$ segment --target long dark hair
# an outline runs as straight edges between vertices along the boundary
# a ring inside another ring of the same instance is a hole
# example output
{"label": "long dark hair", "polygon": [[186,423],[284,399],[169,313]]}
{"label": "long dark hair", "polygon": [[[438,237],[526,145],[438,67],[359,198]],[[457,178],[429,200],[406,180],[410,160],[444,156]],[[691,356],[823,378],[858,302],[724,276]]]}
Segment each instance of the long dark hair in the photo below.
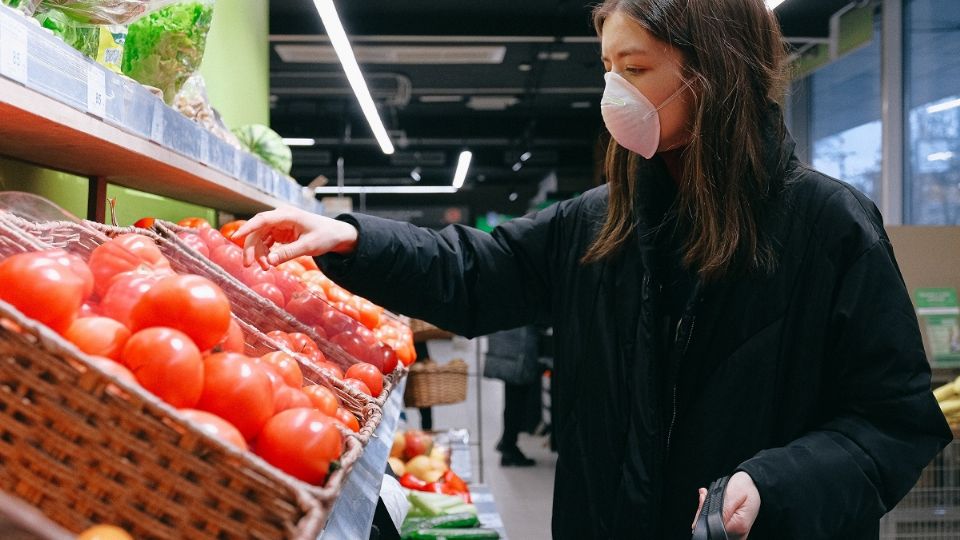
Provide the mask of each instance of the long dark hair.
{"label": "long dark hair", "polygon": [[[785,50],[778,22],[762,0],[607,0],[593,10],[596,33],[601,34],[605,20],[617,11],[636,21],[658,39],[681,50],[685,61],[684,76],[692,88],[694,110],[689,144],[682,150],[683,172],[678,184],[677,210],[685,229],[684,265],[697,270],[704,281],[714,281],[739,272],[772,269],[775,253],[759,227],[764,204],[771,196],[773,179],[764,158],[764,127],[771,103],[781,102],[785,85]],[[606,153],[605,172],[609,186],[609,206],[605,224],[585,256],[584,262],[600,261],[618,253],[633,230],[638,166],[642,158],[611,140]],[[773,135],[779,142],[783,135],[779,122]]]}

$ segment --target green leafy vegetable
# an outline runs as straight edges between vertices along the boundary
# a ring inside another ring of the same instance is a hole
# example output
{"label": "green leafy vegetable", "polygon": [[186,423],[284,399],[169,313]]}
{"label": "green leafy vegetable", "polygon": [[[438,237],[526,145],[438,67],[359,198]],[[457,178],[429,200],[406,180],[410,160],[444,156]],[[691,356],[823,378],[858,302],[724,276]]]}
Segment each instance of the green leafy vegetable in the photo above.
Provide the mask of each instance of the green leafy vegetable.
{"label": "green leafy vegetable", "polygon": [[284,174],[289,174],[292,164],[292,154],[290,148],[282,140],[281,136],[266,126],[255,124],[234,128],[233,132],[244,147]]}
{"label": "green leafy vegetable", "polygon": [[180,87],[201,64],[207,36],[212,20],[213,10],[211,3],[203,1],[177,3],[151,13],[139,19],[130,26],[126,41],[122,67],[123,73],[144,84],[161,89],[168,104],[172,102]]}
{"label": "green leafy vegetable", "polygon": [[52,8],[47,8],[39,10],[35,16],[43,27],[51,31],[69,45],[89,58],[96,59],[99,45],[99,35],[100,29],[96,26],[87,25],[74,20],[58,9]]}

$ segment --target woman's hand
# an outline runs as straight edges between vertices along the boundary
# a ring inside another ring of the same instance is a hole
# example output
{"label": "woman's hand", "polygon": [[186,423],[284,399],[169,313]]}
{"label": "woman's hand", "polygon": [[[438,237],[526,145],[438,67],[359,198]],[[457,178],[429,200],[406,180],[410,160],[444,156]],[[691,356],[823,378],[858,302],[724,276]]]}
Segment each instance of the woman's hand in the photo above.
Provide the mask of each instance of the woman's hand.
{"label": "woman's hand", "polygon": [[[727,484],[723,500],[722,518],[725,530],[730,538],[734,540],[745,540],[757,518],[761,502],[759,493],[752,479],[747,473],[741,471],[734,474]],[[699,505],[691,529],[695,529],[697,521],[702,510],[707,493],[706,488],[700,488],[699,493]]]}
{"label": "woman's hand", "polygon": [[355,249],[359,231],[350,224],[290,207],[285,207],[256,215],[236,231],[235,235],[247,235],[244,247],[244,264],[250,266],[255,261],[265,270],[270,266],[274,266],[302,255],[317,256],[332,252],[346,254],[351,252]]}

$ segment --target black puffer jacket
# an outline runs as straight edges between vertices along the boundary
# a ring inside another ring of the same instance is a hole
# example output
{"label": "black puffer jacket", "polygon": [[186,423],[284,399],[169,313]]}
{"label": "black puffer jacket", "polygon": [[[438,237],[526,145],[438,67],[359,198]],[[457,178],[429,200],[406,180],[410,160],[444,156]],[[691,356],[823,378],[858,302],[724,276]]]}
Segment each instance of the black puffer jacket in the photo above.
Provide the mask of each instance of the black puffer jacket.
{"label": "black puffer jacket", "polygon": [[[601,187],[533,215],[505,223],[491,234],[456,226],[436,232],[362,215],[343,216],[360,229],[358,248],[352,257],[326,256],[320,262],[331,277],[349,289],[393,309],[470,337],[537,322],[554,326],[556,346],[554,419],[559,451],[554,497],[553,530],[554,538],[599,538],[688,539],[699,487],[741,469],[751,475],[762,497],[761,512],[750,539],[878,538],[878,519],[903,497],[951,435],[930,391],[930,374],[914,312],[876,208],[866,197],[840,182],[803,167],[792,155],[792,143],[775,141],[768,149],[779,165],[783,188],[767,230],[780,258],[775,272],[694,289],[677,331],[664,327],[662,315],[669,311],[663,291],[675,284],[672,273],[656,272],[666,258],[643,214],[629,248],[613,262],[585,265],[579,262],[604,219],[608,189]],[[670,182],[658,158],[642,170],[641,184],[662,188]]]}

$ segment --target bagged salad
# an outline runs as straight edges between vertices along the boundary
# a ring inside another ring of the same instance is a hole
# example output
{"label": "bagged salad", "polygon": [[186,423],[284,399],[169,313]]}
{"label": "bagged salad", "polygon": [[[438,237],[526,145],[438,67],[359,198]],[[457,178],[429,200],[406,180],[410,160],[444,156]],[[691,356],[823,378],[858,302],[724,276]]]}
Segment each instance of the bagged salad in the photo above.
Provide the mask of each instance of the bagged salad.
{"label": "bagged salad", "polygon": [[187,80],[200,66],[213,16],[213,0],[192,0],[176,2],[144,15],[129,26],[123,55],[122,73],[145,85],[158,88],[163,91],[164,100],[171,105],[178,91]]}

